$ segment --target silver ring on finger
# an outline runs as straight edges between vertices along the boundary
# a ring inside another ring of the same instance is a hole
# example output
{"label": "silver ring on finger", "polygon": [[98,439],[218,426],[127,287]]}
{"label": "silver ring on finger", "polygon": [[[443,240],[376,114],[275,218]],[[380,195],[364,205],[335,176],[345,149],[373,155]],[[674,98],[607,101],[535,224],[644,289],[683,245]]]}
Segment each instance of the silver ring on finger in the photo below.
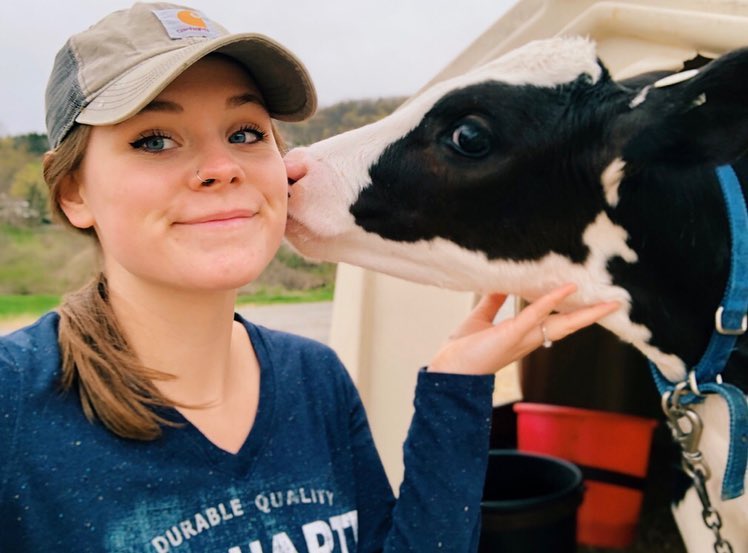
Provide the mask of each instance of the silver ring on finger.
{"label": "silver ring on finger", "polygon": [[549,339],[545,325],[541,325],[540,329],[542,334],[542,347],[546,348],[550,348],[551,347],[553,343],[551,339]]}

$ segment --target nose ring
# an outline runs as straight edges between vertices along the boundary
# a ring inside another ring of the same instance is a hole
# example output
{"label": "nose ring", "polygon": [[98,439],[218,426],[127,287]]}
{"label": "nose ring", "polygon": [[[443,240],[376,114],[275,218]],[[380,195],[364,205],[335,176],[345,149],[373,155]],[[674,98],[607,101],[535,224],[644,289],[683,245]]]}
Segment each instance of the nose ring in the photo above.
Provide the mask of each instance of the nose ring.
{"label": "nose ring", "polygon": [[212,178],[207,179],[203,179],[200,175],[198,170],[200,169],[196,170],[196,175],[198,179],[201,183],[203,185],[209,185],[216,181]]}

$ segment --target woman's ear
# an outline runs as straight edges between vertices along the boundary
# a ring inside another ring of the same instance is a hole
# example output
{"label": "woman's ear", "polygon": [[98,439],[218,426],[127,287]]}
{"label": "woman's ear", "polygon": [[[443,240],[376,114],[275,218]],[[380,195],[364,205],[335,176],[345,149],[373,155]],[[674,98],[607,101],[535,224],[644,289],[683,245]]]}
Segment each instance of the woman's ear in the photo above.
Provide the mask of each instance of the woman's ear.
{"label": "woman's ear", "polygon": [[80,229],[87,229],[94,226],[95,220],[86,202],[82,184],[79,182],[77,172],[73,172],[65,176],[60,184],[58,201],[61,209],[71,224]]}

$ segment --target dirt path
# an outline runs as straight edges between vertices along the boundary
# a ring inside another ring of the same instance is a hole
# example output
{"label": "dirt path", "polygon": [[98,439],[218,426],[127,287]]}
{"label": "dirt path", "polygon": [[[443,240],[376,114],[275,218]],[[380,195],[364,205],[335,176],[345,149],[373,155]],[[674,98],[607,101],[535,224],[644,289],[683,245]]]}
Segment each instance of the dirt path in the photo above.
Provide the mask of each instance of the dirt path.
{"label": "dirt path", "polygon": [[250,305],[237,307],[237,312],[250,321],[256,324],[312,338],[324,343],[328,343],[332,313],[332,302],[315,302],[310,303],[254,306]]}
{"label": "dirt path", "polygon": [[4,318],[0,319],[0,335],[4,335],[24,326],[28,325],[34,322],[37,317],[31,316],[20,316],[22,317],[17,317],[5,319]]}

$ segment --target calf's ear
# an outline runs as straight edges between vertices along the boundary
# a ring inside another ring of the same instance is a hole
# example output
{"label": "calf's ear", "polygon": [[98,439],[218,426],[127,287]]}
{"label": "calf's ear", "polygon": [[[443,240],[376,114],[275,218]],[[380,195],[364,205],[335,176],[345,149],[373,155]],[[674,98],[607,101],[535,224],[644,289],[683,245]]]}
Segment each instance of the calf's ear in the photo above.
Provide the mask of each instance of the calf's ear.
{"label": "calf's ear", "polygon": [[748,152],[748,48],[728,53],[704,66],[661,79],[639,91],[630,102],[630,111],[619,120],[616,130],[618,135],[624,141],[623,156],[627,163],[642,164],[658,163],[686,165],[709,163],[720,164],[729,163]]}

